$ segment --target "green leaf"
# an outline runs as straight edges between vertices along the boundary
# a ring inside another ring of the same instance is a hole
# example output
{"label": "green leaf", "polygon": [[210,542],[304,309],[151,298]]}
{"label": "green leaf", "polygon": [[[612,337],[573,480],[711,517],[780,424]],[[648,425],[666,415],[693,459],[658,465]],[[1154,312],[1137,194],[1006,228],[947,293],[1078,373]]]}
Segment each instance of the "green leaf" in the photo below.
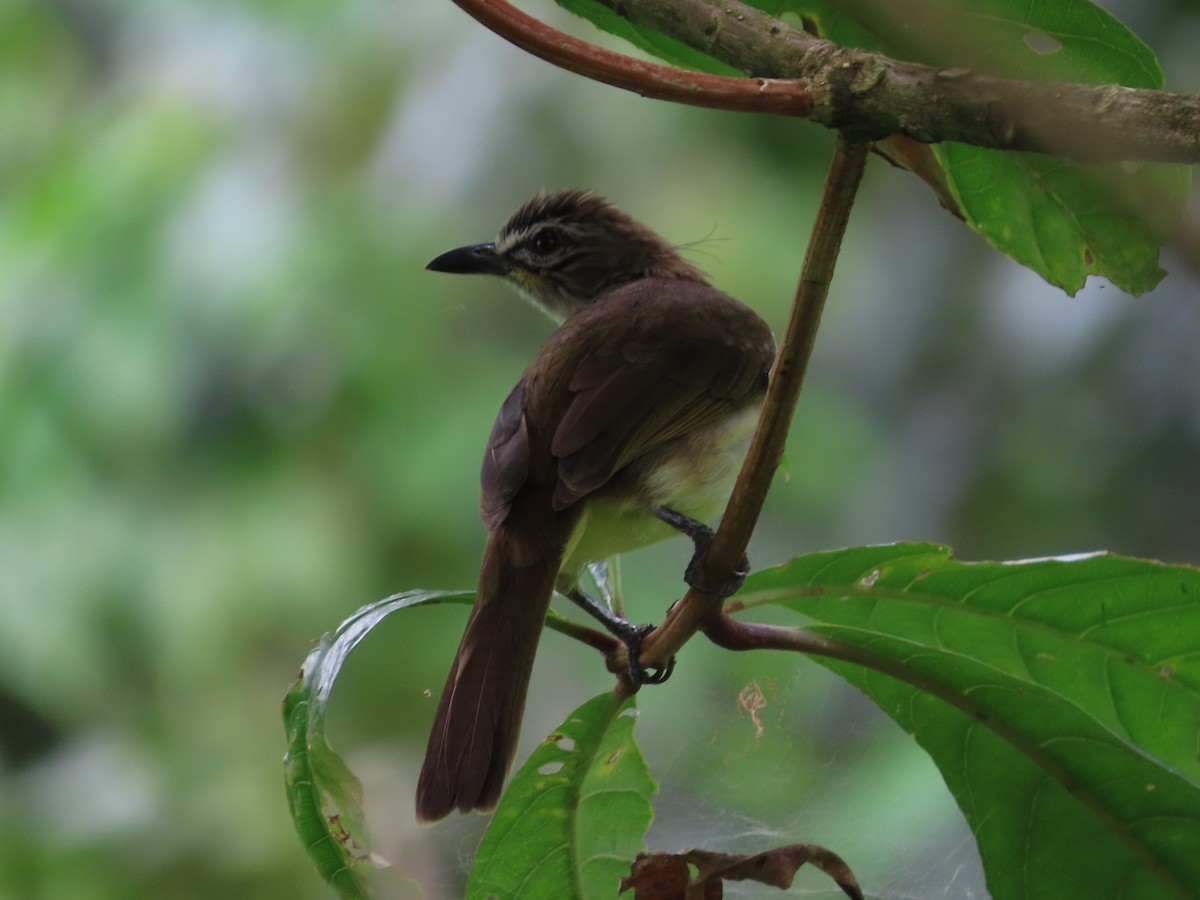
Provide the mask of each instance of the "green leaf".
{"label": "green leaf", "polygon": [[467,898],[496,898],[553,897],[568,900],[616,897],[620,878],[628,874],[635,856],[644,849],[644,835],[653,816],[649,799],[656,789],[632,734],[636,713],[632,698],[622,701],[609,692],[584,703],[537,748],[509,785],[480,846],[467,891]]}
{"label": "green leaf", "polygon": [[471,603],[474,594],[460,592],[410,591],[364,606],[346,619],[332,636],[325,634],[306,658],[297,681],[284,699],[283,716],[289,744],[284,760],[286,793],[294,825],[309,855],[324,879],[346,900],[370,897],[370,892],[358,871],[371,854],[362,813],[362,784],[327,743],[324,727],[327,704],[335,681],[349,653],[388,615],[408,607],[442,602]]}
{"label": "green leaf", "polygon": [[1200,618],[1200,570],[1103,554],[1019,563],[961,563],[942,546],[918,543],[813,554],[748,578],[739,598],[747,605],[778,603],[815,620],[808,630],[832,641],[833,658],[816,657],[866,692],[931,754],[978,839],[990,891],[995,899],[1081,897],[1160,898],[1200,896]]}
{"label": "green leaf", "polygon": [[839,43],[876,50],[897,58],[946,67],[959,66],[1002,77],[1043,81],[1068,80],[1086,83],[1119,83],[1134,87],[1161,88],[1162,74],[1152,50],[1110,13],[1088,0],[1058,0],[1054,3],[1029,3],[1025,0],[911,0],[903,4],[880,3],[869,0],[764,0],[750,4],[777,16],[789,12],[814,20],[822,36]]}
{"label": "green leaf", "polygon": [[[1158,250],[1181,213],[1190,189],[1190,168],[1180,165],[1081,165],[1038,154],[1005,152],[945,142],[932,148],[966,222],[993,246],[1073,295],[1090,275],[1102,275],[1129,293],[1138,294],[1154,287],[1165,274],[1157,263]],[[824,37],[841,44],[875,50],[895,57],[942,67],[960,67],[1010,78],[1038,81],[1059,80],[1158,89],[1163,85],[1162,73],[1152,50],[1112,15],[1088,0],[1057,0],[1053,3],[1029,3],[1024,0],[927,0],[897,4],[828,0],[749,0],[775,16],[785,11],[811,18]]]}
{"label": "green leaf", "polygon": [[1121,165],[1085,166],[1038,154],[1003,152],[948,142],[933,149],[946,172],[948,184],[969,224],[995,247],[1073,295],[1091,274],[1104,276],[1131,295],[1153,289],[1165,273],[1158,264],[1158,250],[1183,207],[1191,183],[1187,167],[1149,163],[1128,169]]}

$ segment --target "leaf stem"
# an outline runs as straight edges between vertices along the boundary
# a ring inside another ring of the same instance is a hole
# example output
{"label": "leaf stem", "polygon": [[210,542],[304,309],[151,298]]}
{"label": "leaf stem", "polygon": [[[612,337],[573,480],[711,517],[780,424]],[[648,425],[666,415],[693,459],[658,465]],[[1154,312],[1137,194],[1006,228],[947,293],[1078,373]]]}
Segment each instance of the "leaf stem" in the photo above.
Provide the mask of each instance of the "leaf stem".
{"label": "leaf stem", "polygon": [[622,646],[619,640],[612,635],[584,625],[558,615],[552,614],[546,618],[545,627],[572,638],[596,650],[606,657],[610,656]]}

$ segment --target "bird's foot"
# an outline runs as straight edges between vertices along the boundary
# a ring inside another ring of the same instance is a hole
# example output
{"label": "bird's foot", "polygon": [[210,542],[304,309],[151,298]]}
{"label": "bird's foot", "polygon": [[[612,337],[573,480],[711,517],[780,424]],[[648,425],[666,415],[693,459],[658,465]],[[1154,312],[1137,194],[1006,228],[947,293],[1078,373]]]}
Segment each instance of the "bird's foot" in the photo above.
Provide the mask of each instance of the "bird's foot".
{"label": "bird's foot", "polygon": [[665,506],[660,506],[653,509],[654,516],[692,539],[695,551],[684,573],[684,579],[688,586],[701,593],[724,598],[731,596],[739,590],[749,572],[749,561],[744,553],[728,579],[718,584],[708,583],[703,576],[703,569],[715,534],[713,529],[702,523]]}
{"label": "bird's foot", "polygon": [[663,668],[645,667],[640,662],[641,645],[645,637],[658,627],[652,624],[634,625],[625,621],[627,628],[621,633],[616,635],[625,645],[628,662],[628,674],[632,682],[637,685],[652,684],[661,684],[668,680],[674,669],[676,661],[675,657],[671,657]]}
{"label": "bird's foot", "polygon": [[636,685],[664,683],[673,672],[676,660],[673,656],[663,668],[643,667],[640,661],[640,649],[645,636],[653,631],[657,626],[650,624],[636,625],[619,616],[583,591],[577,588],[566,595],[582,609],[602,623],[606,629],[625,646],[628,660],[628,673],[631,680]]}

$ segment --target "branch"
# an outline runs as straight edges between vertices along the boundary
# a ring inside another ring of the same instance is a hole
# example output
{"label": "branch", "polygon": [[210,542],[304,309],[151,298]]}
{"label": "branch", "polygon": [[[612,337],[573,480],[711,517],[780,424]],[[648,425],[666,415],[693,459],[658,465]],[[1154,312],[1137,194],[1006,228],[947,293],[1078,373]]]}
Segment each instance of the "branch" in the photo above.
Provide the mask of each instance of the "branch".
{"label": "branch", "polygon": [[520,48],[544,60],[574,73],[651,98],[711,108],[804,117],[812,111],[812,99],[807,84],[792,80],[720,76],[646,62],[592,45],[550,27],[501,0],[453,0],[456,4],[483,25]]}
{"label": "branch", "polygon": [[1200,96],[1108,85],[1018,81],[979,74],[963,68],[942,68],[895,60],[874,52],[839,46],[789,26],[755,8],[733,0],[596,0],[636,24],[650,27],[751,75],[746,79],[710,75],[644,62],[604,50],[552,29],[501,0],[453,0],[465,11],[512,43],[562,68],[649,97],[723,109],[806,117],[859,141],[874,141],[900,134],[924,143],[955,141],[995,149],[1043,152],[1085,162],[1131,160],[1200,163]]}
{"label": "branch", "polygon": [[1041,152],[1087,162],[1135,160],[1200,163],[1200,96],[1111,85],[1018,81],[978,74],[963,68],[942,68],[894,60],[874,52],[842,47],[788,26],[757,8],[732,0],[596,0],[634,23],[651,27],[736,68],[758,76],[809,80],[815,105],[811,119],[859,140],[876,140],[898,133],[922,142],[957,141],[982,147]]}
{"label": "branch", "polygon": [[[743,557],[783,453],[788,432],[813,346],[853,201],[865,167],[869,145],[848,143],[843,137],[838,141],[802,268],[791,313],[779,353],[773,369],[760,420],[726,510],[705,561],[701,579],[706,584],[726,583]],[[720,598],[691,589],[669,612],[663,623],[643,641],[641,652],[642,665],[661,669],[696,630],[718,628],[722,620]]]}
{"label": "branch", "polygon": [[572,638],[596,650],[604,657],[609,658],[623,645],[616,638],[609,634],[580,624],[560,616],[552,614],[548,616],[545,622],[545,627]]}

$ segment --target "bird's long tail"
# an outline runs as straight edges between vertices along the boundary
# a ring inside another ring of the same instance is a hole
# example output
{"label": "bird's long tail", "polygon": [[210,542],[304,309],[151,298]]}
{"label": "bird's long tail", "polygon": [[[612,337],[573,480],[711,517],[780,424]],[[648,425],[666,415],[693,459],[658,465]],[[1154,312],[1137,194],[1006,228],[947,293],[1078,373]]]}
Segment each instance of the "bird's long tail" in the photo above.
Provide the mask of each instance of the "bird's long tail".
{"label": "bird's long tail", "polygon": [[559,557],[553,554],[530,561],[521,560],[501,530],[491,534],[483,557],[477,598],[440,699],[417,788],[416,807],[418,820],[429,821],[440,819],[456,808],[463,812],[494,807],[499,799],[505,778],[515,754],[532,667],[559,566]]}

